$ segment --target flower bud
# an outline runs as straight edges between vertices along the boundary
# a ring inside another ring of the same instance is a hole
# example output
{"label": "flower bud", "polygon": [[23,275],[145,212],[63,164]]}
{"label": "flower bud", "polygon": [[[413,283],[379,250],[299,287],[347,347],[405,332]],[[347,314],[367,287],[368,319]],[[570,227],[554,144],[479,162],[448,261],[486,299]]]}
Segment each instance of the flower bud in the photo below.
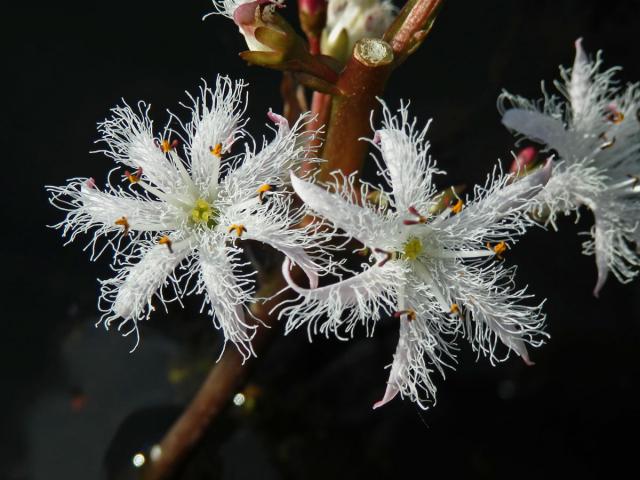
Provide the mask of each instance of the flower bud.
{"label": "flower bud", "polygon": [[299,0],[298,4],[300,12],[311,16],[315,15],[321,11],[326,8],[327,0]]}
{"label": "flower bud", "polygon": [[387,28],[394,19],[394,6],[387,0],[329,0],[328,5],[326,26],[322,34],[321,47],[322,53],[333,57],[344,63],[351,54],[356,42],[363,38],[381,38]]}
{"label": "flower bud", "polygon": [[250,51],[260,51],[271,52],[275,50],[258,40],[255,33],[257,28],[266,27],[279,31],[272,20],[275,13],[274,11],[279,2],[269,2],[261,0],[243,3],[238,5],[233,12],[233,19],[244,37]]}
{"label": "flower bud", "polygon": [[539,163],[538,153],[537,149],[531,146],[529,146],[520,150],[520,152],[515,156],[513,161],[511,164],[509,172],[518,176],[523,176],[531,172]]}

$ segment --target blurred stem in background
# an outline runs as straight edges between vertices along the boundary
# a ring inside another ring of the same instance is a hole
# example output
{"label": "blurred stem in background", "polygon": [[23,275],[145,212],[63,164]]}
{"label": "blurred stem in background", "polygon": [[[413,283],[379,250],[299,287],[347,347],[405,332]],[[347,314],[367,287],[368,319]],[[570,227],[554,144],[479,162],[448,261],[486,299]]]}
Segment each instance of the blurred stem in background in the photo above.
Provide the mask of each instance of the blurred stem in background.
{"label": "blurred stem in background", "polygon": [[[371,112],[377,110],[376,97],[382,94],[391,73],[421,45],[431,28],[443,0],[408,0],[381,39],[364,38],[357,41],[343,68],[338,61],[320,53],[321,36],[326,22],[327,2],[323,0],[298,0],[300,22],[308,42],[302,40],[282,17],[274,16],[272,29],[267,25],[256,30],[256,38],[270,48],[272,52],[246,51],[241,53],[242,58],[250,63],[283,71],[281,90],[286,118],[291,122],[308,109],[304,86],[312,90],[311,110],[318,116],[309,128],[318,129],[324,125],[325,140],[318,155],[327,161],[319,165],[318,180],[327,181],[332,171],[340,170],[347,175],[361,169],[368,150],[368,144],[358,139],[369,135]],[[241,355],[233,348],[227,348],[221,358],[212,369],[192,401],[158,445],[154,449],[143,473],[144,480],[158,480],[170,478],[203,436],[207,429],[247,378],[248,372],[255,359],[243,362]],[[289,294],[290,290],[273,297],[265,303],[252,305],[252,313],[267,327],[277,325],[277,312],[269,312]],[[286,285],[278,269],[274,270],[262,283],[258,296],[264,298],[274,295]],[[258,355],[264,352],[272,333],[271,328],[258,328],[254,341],[254,349]]]}

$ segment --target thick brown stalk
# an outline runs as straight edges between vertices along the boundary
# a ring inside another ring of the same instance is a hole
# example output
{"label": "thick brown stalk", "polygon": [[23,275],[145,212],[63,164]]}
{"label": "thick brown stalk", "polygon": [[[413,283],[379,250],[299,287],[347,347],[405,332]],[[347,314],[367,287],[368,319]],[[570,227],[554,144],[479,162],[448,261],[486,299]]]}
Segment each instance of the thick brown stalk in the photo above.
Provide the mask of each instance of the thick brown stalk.
{"label": "thick brown stalk", "polygon": [[[326,23],[327,2],[324,0],[298,0],[298,4],[300,23],[309,43],[309,52],[313,55],[319,55],[321,51],[320,39]],[[329,117],[329,111],[331,100],[331,96],[322,92],[314,91],[312,95],[311,108],[312,113],[315,115],[313,119],[307,126],[307,130],[320,130],[326,125]],[[322,136],[316,136],[312,142],[312,146],[318,148],[322,145]],[[305,169],[313,168],[309,165],[305,165]]]}
{"label": "thick brown stalk", "polygon": [[391,72],[394,58],[393,52],[389,44],[382,40],[366,38],[356,43],[353,53],[339,79],[337,85],[341,93],[333,97],[327,135],[321,157],[325,159],[319,179],[328,180],[332,171],[339,169],[345,174],[349,174],[361,168],[368,149],[368,144],[358,139],[370,135],[370,113],[377,108],[376,96],[381,95]]}
{"label": "thick brown stalk", "polygon": [[312,97],[311,110],[316,116],[313,122],[310,125],[308,129],[317,130],[326,125],[329,117],[331,99],[331,95],[318,92],[314,92]]}
{"label": "thick brown stalk", "polygon": [[[245,361],[235,347],[228,346],[223,355],[210,372],[194,398],[158,445],[153,449],[150,460],[145,467],[142,477],[145,480],[161,480],[170,478],[200,440],[213,420],[223,411],[232,396],[244,382],[255,358]],[[268,327],[274,326],[277,318],[273,315],[269,315],[269,311],[283,299],[282,294],[264,303],[252,305],[252,313]],[[270,339],[274,329],[260,325],[252,342],[254,350],[258,356],[264,350]],[[276,293],[286,285],[282,276],[276,273],[271,284],[265,289],[257,293],[266,296]]]}

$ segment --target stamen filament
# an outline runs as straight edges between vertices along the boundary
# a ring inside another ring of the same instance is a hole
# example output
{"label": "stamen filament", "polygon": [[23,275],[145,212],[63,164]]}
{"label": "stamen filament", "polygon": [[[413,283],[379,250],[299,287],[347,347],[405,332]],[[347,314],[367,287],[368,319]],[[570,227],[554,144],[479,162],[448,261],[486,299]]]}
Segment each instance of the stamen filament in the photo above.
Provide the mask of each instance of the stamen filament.
{"label": "stamen filament", "polygon": [[605,142],[599,147],[602,150],[612,147],[615,143],[616,139],[614,136],[610,141],[608,138],[606,134],[607,133],[603,133],[598,137],[601,139]]}
{"label": "stamen filament", "polygon": [[385,258],[378,263],[378,266],[382,267],[383,266],[389,261],[395,259],[397,255],[396,256],[395,252],[391,252],[378,248],[374,248],[374,252],[381,253],[385,254]]}
{"label": "stamen filament", "polygon": [[412,321],[416,319],[416,312],[412,309],[409,309],[411,308],[403,310],[394,312],[393,317],[398,319],[402,317],[402,316],[406,316],[408,321]]}
{"label": "stamen filament", "polygon": [[427,222],[427,217],[420,214],[417,209],[413,206],[409,206],[408,209],[409,213],[414,216],[417,217],[417,220],[403,220],[403,224],[408,226],[412,225],[423,224]]}

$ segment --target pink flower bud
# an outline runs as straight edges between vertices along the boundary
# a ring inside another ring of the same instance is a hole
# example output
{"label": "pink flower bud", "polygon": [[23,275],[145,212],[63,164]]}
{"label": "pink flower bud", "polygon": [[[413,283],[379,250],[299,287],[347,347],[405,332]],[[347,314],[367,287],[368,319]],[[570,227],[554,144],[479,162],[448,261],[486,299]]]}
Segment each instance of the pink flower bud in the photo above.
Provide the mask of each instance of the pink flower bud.
{"label": "pink flower bud", "polygon": [[510,167],[510,173],[515,174],[524,174],[526,170],[530,170],[534,167],[537,162],[538,158],[538,152],[536,148],[530,146],[522,149],[517,155],[514,159]]}
{"label": "pink flower bud", "polygon": [[298,0],[299,11],[305,14],[310,15],[314,15],[321,11],[322,9],[326,8],[327,0]]}

